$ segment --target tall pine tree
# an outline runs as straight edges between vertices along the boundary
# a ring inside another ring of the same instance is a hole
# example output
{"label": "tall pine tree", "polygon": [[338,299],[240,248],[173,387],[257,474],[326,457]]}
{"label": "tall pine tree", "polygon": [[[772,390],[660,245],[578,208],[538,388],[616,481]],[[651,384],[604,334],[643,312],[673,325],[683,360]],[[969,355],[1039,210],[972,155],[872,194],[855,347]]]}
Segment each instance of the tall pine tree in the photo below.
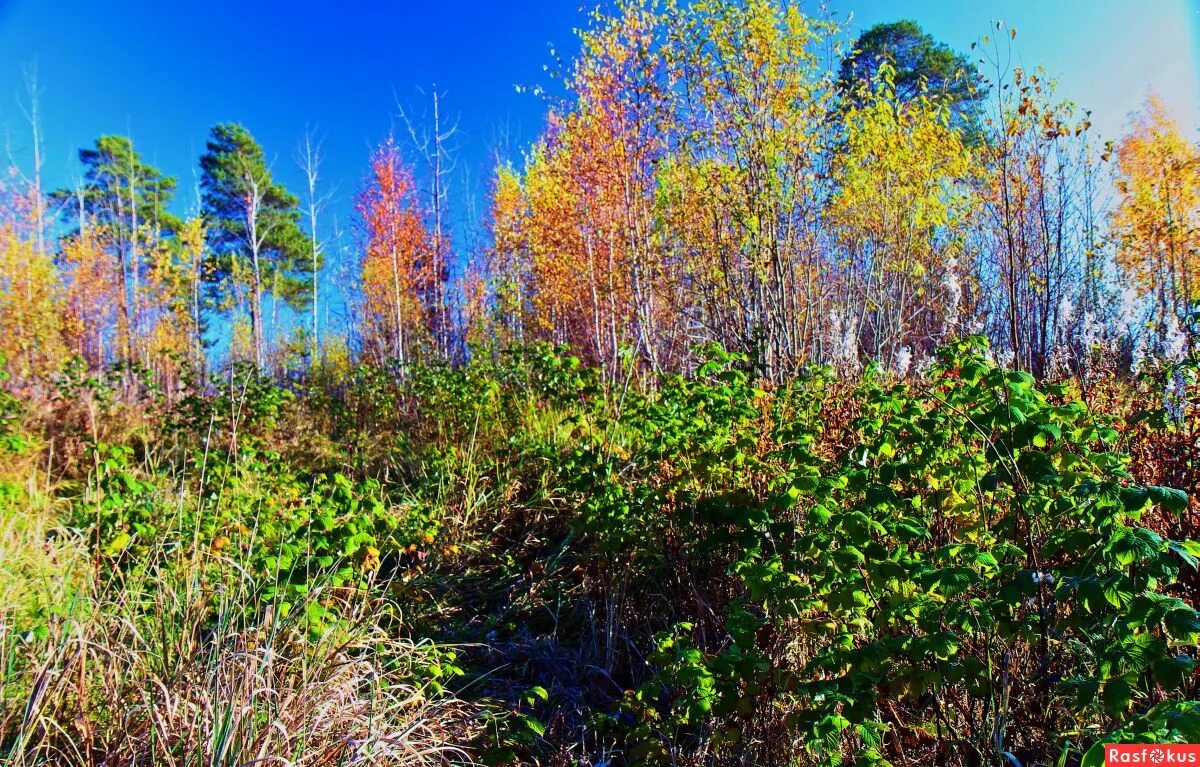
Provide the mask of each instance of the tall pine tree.
{"label": "tall pine tree", "polygon": [[241,124],[225,123],[213,126],[201,164],[202,211],[206,220],[210,253],[205,279],[222,305],[247,302],[250,315],[254,361],[260,367],[264,366],[266,346],[263,313],[263,295],[269,287],[274,300],[295,310],[303,310],[312,299],[312,275],[314,266],[320,269],[320,256],[313,257],[311,240],[300,227],[299,199],[273,180],[261,147]]}

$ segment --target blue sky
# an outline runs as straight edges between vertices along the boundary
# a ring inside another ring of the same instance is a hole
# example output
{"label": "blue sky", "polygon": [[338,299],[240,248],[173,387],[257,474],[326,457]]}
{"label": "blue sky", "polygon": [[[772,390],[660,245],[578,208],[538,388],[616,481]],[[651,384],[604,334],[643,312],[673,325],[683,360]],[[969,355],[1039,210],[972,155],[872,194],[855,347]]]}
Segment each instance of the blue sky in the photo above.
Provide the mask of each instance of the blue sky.
{"label": "blue sky", "polygon": [[[419,112],[423,102],[416,88],[437,85],[445,94],[446,112],[459,123],[456,195],[460,232],[482,209],[495,150],[516,158],[540,130],[545,104],[514,86],[548,83],[543,67],[553,62],[552,47],[567,57],[575,50],[573,29],[586,21],[578,0],[367,0],[360,2],[229,0],[0,0],[0,165],[30,165],[29,128],[18,106],[24,91],[24,69],[36,64],[40,89],[47,187],[71,184],[78,175],[77,150],[104,133],[130,134],[145,157],[180,180],[182,209],[191,204],[195,165],[211,124],[233,119],[244,123],[265,147],[279,176],[299,191],[300,175],[293,160],[298,139],[309,125],[324,137],[324,177],[336,196],[333,209],[348,232],[350,201],[363,176],[368,152],[396,126],[397,100]],[[1042,64],[1060,81],[1060,94],[1092,109],[1099,134],[1114,138],[1150,86],[1158,90],[1192,130],[1200,126],[1200,0],[832,0],[831,9],[858,30],[877,22],[912,17],[936,37],[965,52],[998,18],[1019,30],[1012,49],[1017,62],[1028,67]]]}
{"label": "blue sky", "polygon": [[[11,157],[26,165],[30,141],[18,100],[23,90],[22,68],[36,64],[41,88],[47,174],[52,183],[67,183],[77,173],[76,150],[104,132],[130,133],[143,153],[186,186],[210,124],[231,119],[245,123],[276,159],[277,173],[298,180],[291,157],[304,127],[314,125],[325,138],[328,177],[345,194],[358,184],[369,148],[393,126],[397,99],[417,109],[422,105],[418,87],[440,86],[451,115],[459,118],[461,167],[467,177],[485,178],[496,145],[507,144],[513,154],[537,134],[545,107],[535,95],[516,92],[515,85],[547,82],[542,67],[552,61],[550,45],[567,54],[574,50],[573,28],[584,22],[579,0],[463,0],[448,2],[370,0],[340,4],[303,0],[285,3],[251,0],[198,2],[153,0],[0,0],[0,134]],[[963,51],[998,18],[1019,29],[1013,53],[1026,66],[1042,63],[1059,78],[1063,94],[1094,110],[1100,130],[1115,133],[1152,84],[1193,127],[1200,127],[1197,40],[1200,36],[1200,3],[1195,0],[834,0],[830,7],[859,28],[884,20],[914,18],[936,37]]]}

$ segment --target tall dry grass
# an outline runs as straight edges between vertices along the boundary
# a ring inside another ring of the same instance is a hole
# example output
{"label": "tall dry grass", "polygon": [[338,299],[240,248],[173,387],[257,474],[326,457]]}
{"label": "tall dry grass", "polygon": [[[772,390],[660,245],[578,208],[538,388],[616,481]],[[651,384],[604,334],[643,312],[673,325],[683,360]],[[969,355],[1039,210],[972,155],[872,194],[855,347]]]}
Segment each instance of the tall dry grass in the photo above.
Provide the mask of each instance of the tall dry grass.
{"label": "tall dry grass", "polygon": [[56,526],[50,509],[27,497],[0,504],[0,652],[3,662],[0,696],[0,757],[15,767],[42,765],[123,767],[137,765],[228,767],[255,764],[308,765],[438,765],[470,762],[461,746],[473,736],[476,718],[464,703],[422,686],[420,669],[436,648],[397,638],[395,606],[368,594],[337,592],[317,585],[306,599],[328,605],[335,598],[346,617],[334,629],[315,637],[304,621],[307,604],[299,604],[283,618],[258,584],[234,559],[191,551],[156,549],[136,564],[90,559],[77,536]]}

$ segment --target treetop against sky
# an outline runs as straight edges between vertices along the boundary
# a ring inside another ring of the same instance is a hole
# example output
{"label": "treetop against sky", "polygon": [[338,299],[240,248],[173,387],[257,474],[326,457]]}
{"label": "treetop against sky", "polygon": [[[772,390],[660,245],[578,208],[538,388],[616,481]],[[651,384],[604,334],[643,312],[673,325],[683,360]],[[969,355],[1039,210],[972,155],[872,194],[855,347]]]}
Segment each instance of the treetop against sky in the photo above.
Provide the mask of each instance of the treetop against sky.
{"label": "treetop against sky", "polygon": [[[39,0],[0,0],[0,130],[9,163],[29,167],[32,143],[25,113],[27,71],[37,68],[47,189],[73,185],[80,175],[77,152],[103,134],[129,134],[147,161],[179,179],[179,207],[198,207],[196,164],[211,125],[232,120],[244,124],[264,146],[273,170],[288,187],[302,187],[302,174],[294,158],[299,137],[308,127],[323,138],[323,177],[335,186],[333,208],[345,226],[352,214],[353,197],[366,175],[368,152],[390,133],[404,134],[399,108],[419,119],[428,109],[426,95],[435,87],[444,94],[444,110],[457,124],[456,215],[467,229],[476,225],[496,157],[517,160],[543,128],[547,105],[533,86],[554,87],[549,73],[572,58],[578,45],[573,30],[588,23],[580,3],[557,0],[357,3],[336,7],[310,0],[281,5],[260,0],[166,3],[144,0],[50,3]],[[1059,81],[1061,95],[1090,110],[1100,138],[1118,138],[1127,116],[1153,87],[1186,125],[1200,124],[1200,5],[1188,0],[1062,0],[990,0],[960,4],[933,0],[838,0],[829,6],[853,35],[876,23],[911,18],[935,38],[961,51],[993,29],[997,19],[1019,31],[1012,50],[1014,63],[1030,69],[1040,64]]]}

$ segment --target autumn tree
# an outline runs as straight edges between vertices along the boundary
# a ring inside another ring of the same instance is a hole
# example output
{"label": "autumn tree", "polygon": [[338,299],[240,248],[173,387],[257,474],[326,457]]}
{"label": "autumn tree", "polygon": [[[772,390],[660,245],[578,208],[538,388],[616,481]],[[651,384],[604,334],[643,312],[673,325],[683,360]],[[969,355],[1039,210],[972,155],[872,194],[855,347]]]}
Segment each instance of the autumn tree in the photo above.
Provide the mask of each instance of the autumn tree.
{"label": "autumn tree", "polygon": [[274,309],[283,306],[302,311],[312,299],[312,271],[320,268],[321,256],[313,257],[311,241],[300,226],[299,199],[274,180],[262,149],[245,128],[232,122],[213,126],[201,164],[202,207],[210,252],[205,276],[222,306],[247,305],[250,321],[250,343],[255,364],[264,366],[267,347],[264,326],[264,295],[270,289]]}
{"label": "autumn tree", "polygon": [[361,331],[364,350],[377,359],[392,358],[403,364],[426,352],[436,351],[435,331],[443,287],[434,288],[442,279],[440,266],[434,262],[431,234],[426,228],[411,171],[404,163],[399,149],[390,138],[371,155],[369,179],[355,201],[363,238],[363,254],[361,264],[362,308]]}
{"label": "autumn tree", "polygon": [[908,95],[902,99],[892,81],[893,70],[885,63],[878,71],[876,82],[865,87],[844,115],[843,143],[832,162],[835,189],[827,211],[827,222],[836,239],[838,255],[830,270],[842,282],[844,304],[838,308],[843,333],[852,332],[866,356],[894,367],[900,355],[929,354],[950,335],[959,331],[956,320],[961,309],[963,275],[970,270],[964,259],[968,217],[973,205],[966,181],[971,173],[971,160],[960,133],[950,126],[949,106],[932,95]]}
{"label": "autumn tree", "polygon": [[457,122],[447,121],[442,112],[443,93],[434,85],[429,94],[431,112],[426,119],[418,120],[401,107],[400,116],[406,128],[413,148],[425,167],[428,188],[424,204],[428,213],[430,237],[429,264],[424,268],[432,277],[421,289],[430,293],[424,299],[431,312],[429,316],[436,350],[443,358],[450,355],[452,328],[449,301],[446,289],[450,282],[453,253],[449,222],[449,179],[456,166],[451,146],[458,134]]}
{"label": "autumn tree", "polygon": [[602,196],[613,188],[598,180],[594,162],[600,149],[591,142],[597,138],[586,118],[570,114],[535,151],[525,172],[524,185],[531,213],[527,220],[533,288],[531,299],[536,337],[572,346],[591,363],[603,366],[610,374],[614,372],[617,351],[627,328],[619,309],[625,290],[617,282],[618,241],[611,217],[616,211]]}
{"label": "autumn tree", "polygon": [[500,273],[493,275],[493,300],[510,333],[569,344],[613,378],[629,372],[621,359],[626,350],[647,369],[658,369],[668,357],[678,357],[687,345],[679,340],[680,319],[669,296],[672,282],[655,204],[655,165],[664,159],[672,131],[675,99],[668,70],[666,15],[648,2],[622,2],[612,16],[594,15],[592,26],[582,33],[580,55],[564,81],[568,98],[553,110],[544,135],[530,155],[521,177],[501,172],[497,179],[491,216],[494,242],[490,260]]}
{"label": "autumn tree", "polygon": [[568,100],[555,110],[518,183],[497,184],[493,221],[496,249],[505,265],[528,263],[527,300],[508,304],[527,307],[523,331],[569,345],[616,376],[623,349],[651,369],[681,367],[695,343],[711,339],[753,355],[773,378],[797,369],[811,352],[821,318],[819,224],[821,204],[827,186],[825,160],[831,134],[827,119],[836,93],[818,49],[833,27],[810,19],[792,4],[699,2],[684,10],[673,5],[629,0],[609,16],[598,15],[581,40],[581,54],[566,82]]}
{"label": "autumn tree", "polygon": [[197,216],[181,221],[171,242],[162,243],[149,254],[149,266],[145,291],[154,308],[147,330],[147,339],[151,353],[151,365],[164,389],[169,392],[177,390],[186,365],[197,371],[203,370],[206,325],[202,295],[203,266],[206,254],[204,220]]}
{"label": "autumn tree", "polygon": [[177,182],[143,161],[128,138],[120,136],[101,136],[91,148],[79,151],[79,158],[84,170],[79,188],[59,190],[53,194],[71,227],[67,235],[107,252],[115,266],[115,281],[118,321],[116,359],[145,361],[145,349],[142,343],[144,314],[142,289],[148,266],[146,254],[178,227],[178,221],[169,211]]}
{"label": "autumn tree", "polygon": [[60,284],[61,276],[50,254],[40,251],[38,245],[38,205],[36,187],[21,183],[14,171],[0,185],[0,355],[14,384],[28,385],[55,373],[65,356],[62,299]]}
{"label": "autumn tree", "polygon": [[988,332],[1015,366],[1041,376],[1049,372],[1056,346],[1083,293],[1081,273],[1088,242],[1083,212],[1089,207],[1086,164],[1091,161],[1087,144],[1088,114],[1079,115],[1071,104],[1054,100],[1054,83],[1039,70],[1029,71],[1004,64],[998,43],[993,43],[988,57],[996,71],[978,153],[981,164],[978,190],[981,206],[976,245],[980,249],[978,280],[989,302],[984,308]]}
{"label": "autumn tree", "polygon": [[571,345],[615,376],[622,349],[651,369],[681,367],[695,343],[710,340],[750,354],[770,377],[780,380],[820,353],[830,308],[821,217],[829,191],[829,154],[837,135],[829,120],[839,94],[822,52],[835,27],[804,15],[794,3],[703,1],[686,8],[629,0],[609,16],[598,16],[581,40],[581,54],[566,82],[568,98],[553,114],[521,177],[497,185],[493,216],[496,262],[507,268],[526,263],[526,281],[506,279],[507,288],[523,290],[523,300],[508,299],[509,315],[520,305],[524,333]]}
{"label": "autumn tree", "polygon": [[696,325],[709,337],[754,356],[769,379],[781,380],[812,358],[830,316],[823,279],[822,208],[828,193],[827,158],[833,135],[828,119],[836,102],[836,85],[825,64],[821,49],[834,27],[805,15],[795,3],[706,1],[695,3],[672,36],[678,46],[681,75],[687,84],[682,151],[674,182],[682,186],[671,193],[677,204],[697,211],[674,213],[703,226],[688,240],[693,252],[682,257],[688,268]]}
{"label": "autumn tree", "polygon": [[1188,140],[1158,95],[1150,94],[1140,112],[1133,117],[1127,133],[1117,146],[1116,183],[1119,196],[1112,222],[1113,233],[1116,237],[1118,262],[1131,277],[1142,293],[1150,295],[1160,333],[1173,320],[1185,324],[1192,303],[1200,299],[1200,146]]}
{"label": "autumn tree", "polygon": [[487,252],[484,271],[486,276],[486,301],[490,310],[488,326],[494,343],[500,346],[523,343],[529,340],[527,325],[531,309],[529,299],[532,289],[532,279],[528,230],[528,201],[519,175],[510,165],[502,164],[496,170],[492,184],[490,209],[487,223],[492,244]]}
{"label": "autumn tree", "polygon": [[669,157],[672,139],[678,135],[681,100],[673,70],[669,22],[677,10],[672,3],[624,2],[610,19],[601,19],[583,36],[583,52],[570,84],[577,98],[576,114],[584,120],[591,143],[591,177],[599,184],[593,195],[593,211],[610,241],[604,248],[610,261],[602,271],[616,271],[611,277],[613,312],[626,327],[613,343],[628,347],[654,371],[678,361],[688,351],[681,337],[675,275],[670,264],[656,205],[657,166]]}

